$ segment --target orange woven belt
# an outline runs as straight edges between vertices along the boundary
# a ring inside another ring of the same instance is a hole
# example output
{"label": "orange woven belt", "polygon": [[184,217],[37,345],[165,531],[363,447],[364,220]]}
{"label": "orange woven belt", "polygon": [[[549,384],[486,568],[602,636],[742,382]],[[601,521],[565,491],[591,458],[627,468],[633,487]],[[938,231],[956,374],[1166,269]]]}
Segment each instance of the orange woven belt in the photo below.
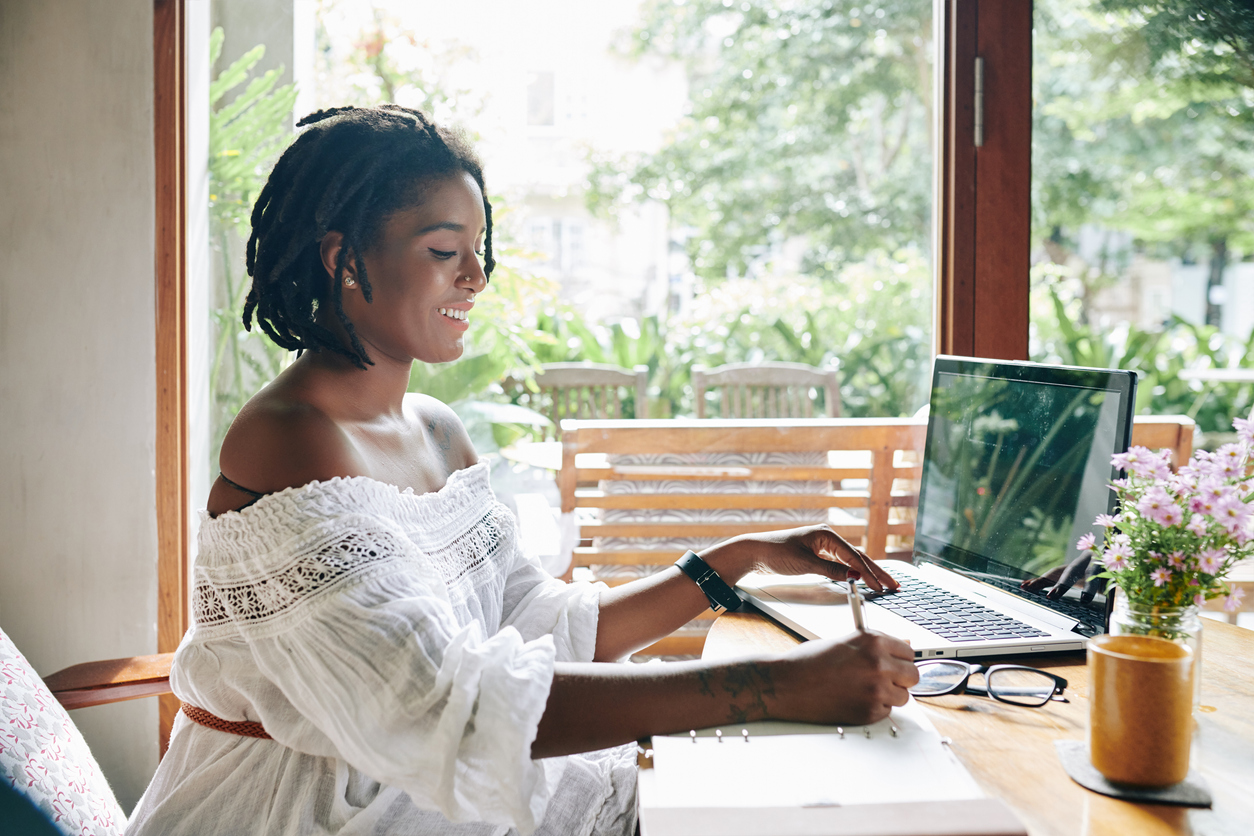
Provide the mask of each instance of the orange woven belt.
{"label": "orange woven belt", "polygon": [[235,722],[225,720],[197,707],[184,703],[181,710],[191,721],[203,726],[220,731],[242,736],[263,739],[273,739],[265,730],[261,723],[251,722]]}

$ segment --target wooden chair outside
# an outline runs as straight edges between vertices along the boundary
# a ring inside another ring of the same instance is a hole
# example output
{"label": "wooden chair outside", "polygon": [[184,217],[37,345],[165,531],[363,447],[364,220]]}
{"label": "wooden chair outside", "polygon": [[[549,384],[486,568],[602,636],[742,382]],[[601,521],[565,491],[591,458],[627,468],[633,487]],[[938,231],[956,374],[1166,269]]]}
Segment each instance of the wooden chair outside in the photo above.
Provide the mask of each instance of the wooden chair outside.
{"label": "wooden chair outside", "polygon": [[555,431],[563,419],[624,419],[625,391],[634,394],[634,406],[631,417],[645,418],[648,413],[648,366],[640,365],[630,370],[619,366],[587,363],[554,363],[542,365],[542,371],[536,375],[535,381],[539,388],[539,403],[535,408],[551,420]]}
{"label": "wooden chair outside", "polygon": [[802,364],[783,362],[729,364],[711,369],[693,365],[691,372],[698,418],[707,418],[706,390],[720,388],[720,418],[810,418],[816,416],[816,403],[810,392],[821,392],[827,417],[840,417],[839,375],[835,370],[818,368]]}
{"label": "wooden chair outside", "polygon": [[[832,528],[875,559],[910,559],[927,418],[843,419],[736,419],[562,422],[563,462],[558,477],[563,512],[574,512],[579,531],[571,572],[598,580],[592,567],[623,565],[666,566],[681,557],[682,550],[647,545],[649,540],[661,543],[683,538],[724,537],[795,527],[792,522],[674,522],[676,509],[810,508],[827,510]],[[828,465],[623,465],[609,463],[609,456],[745,452],[824,452]],[[1131,443],[1157,449],[1171,449],[1174,466],[1187,461],[1192,451],[1193,421],[1182,416],[1136,418]],[[798,493],[744,492],[709,493],[698,490],[698,481],[724,483],[737,480],[759,484],[774,481],[810,482],[822,488]],[[603,488],[611,480],[689,482],[695,486],[691,492],[642,492],[617,494]],[[704,637],[669,636],[641,652],[646,655],[699,654]],[[614,509],[628,509],[657,517],[656,521],[617,523],[596,519],[597,513]],[[611,538],[638,538],[646,544],[636,548],[602,548],[597,543]],[[611,586],[627,580],[606,578]]]}

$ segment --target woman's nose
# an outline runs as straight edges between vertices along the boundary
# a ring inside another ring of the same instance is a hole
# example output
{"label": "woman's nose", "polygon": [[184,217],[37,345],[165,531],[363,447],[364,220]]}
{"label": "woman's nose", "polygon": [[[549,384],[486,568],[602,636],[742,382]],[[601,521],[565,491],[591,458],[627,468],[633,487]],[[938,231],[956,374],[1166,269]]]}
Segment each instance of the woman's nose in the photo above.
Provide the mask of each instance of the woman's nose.
{"label": "woman's nose", "polygon": [[479,254],[471,253],[468,257],[470,262],[464,266],[465,272],[462,280],[469,283],[476,293],[481,291],[488,284],[488,279],[485,272]]}

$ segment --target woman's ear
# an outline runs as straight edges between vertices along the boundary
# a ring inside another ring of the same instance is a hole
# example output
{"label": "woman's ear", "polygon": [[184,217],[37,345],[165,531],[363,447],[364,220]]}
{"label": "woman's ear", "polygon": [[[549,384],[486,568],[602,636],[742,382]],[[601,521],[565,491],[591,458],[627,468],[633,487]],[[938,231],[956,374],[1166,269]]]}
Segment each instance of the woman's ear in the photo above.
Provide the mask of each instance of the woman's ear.
{"label": "woman's ear", "polygon": [[[344,237],[341,232],[332,230],[325,235],[320,244],[320,258],[329,279],[334,279],[341,248],[344,247]],[[355,283],[354,259],[350,250],[347,256],[344,278],[347,286],[353,286],[346,283],[349,279]]]}

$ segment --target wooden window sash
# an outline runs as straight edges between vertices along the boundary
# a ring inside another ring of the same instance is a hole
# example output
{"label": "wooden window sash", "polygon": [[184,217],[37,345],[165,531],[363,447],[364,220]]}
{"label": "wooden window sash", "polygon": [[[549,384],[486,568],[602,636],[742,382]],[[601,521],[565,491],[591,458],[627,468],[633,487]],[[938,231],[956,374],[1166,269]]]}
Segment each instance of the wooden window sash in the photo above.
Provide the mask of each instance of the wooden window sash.
{"label": "wooden window sash", "polygon": [[[158,545],[158,653],[174,652],[188,627],[189,525],[187,361],[186,350],[187,318],[187,270],[186,247],[187,212],[185,0],[153,0],[154,98],[156,362],[156,506]],[[160,752],[164,755],[180,702],[171,694],[160,696]]]}
{"label": "wooden window sash", "polygon": [[[937,268],[935,338],[938,353],[1022,360],[1028,359],[1030,237],[1032,4],[1030,0],[935,0],[939,153],[936,198],[936,262]],[[976,146],[976,57],[982,59],[982,145]]]}

